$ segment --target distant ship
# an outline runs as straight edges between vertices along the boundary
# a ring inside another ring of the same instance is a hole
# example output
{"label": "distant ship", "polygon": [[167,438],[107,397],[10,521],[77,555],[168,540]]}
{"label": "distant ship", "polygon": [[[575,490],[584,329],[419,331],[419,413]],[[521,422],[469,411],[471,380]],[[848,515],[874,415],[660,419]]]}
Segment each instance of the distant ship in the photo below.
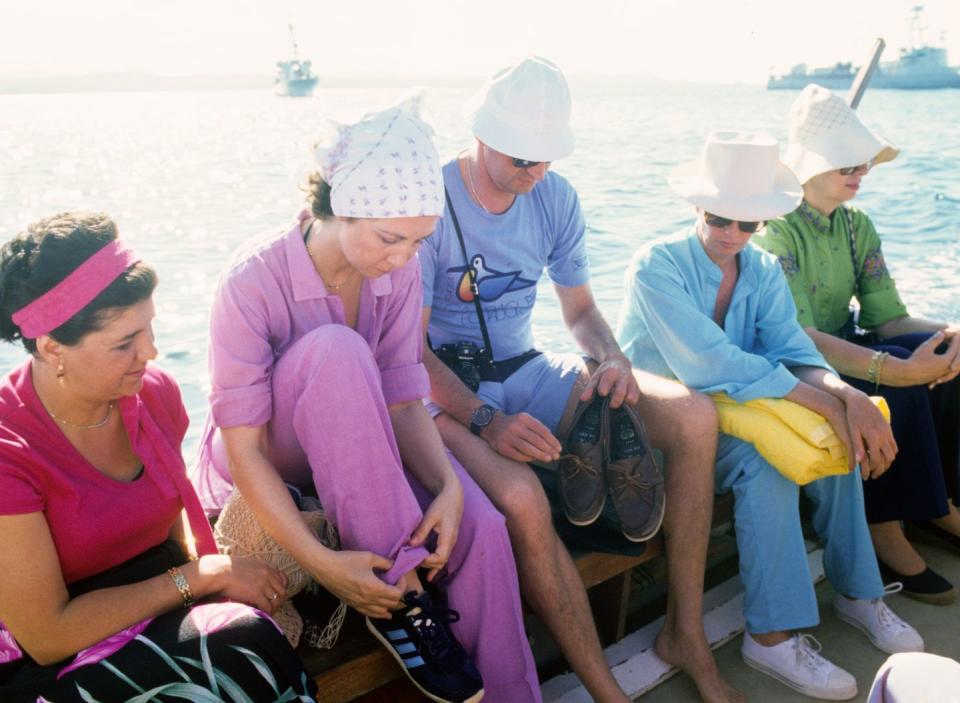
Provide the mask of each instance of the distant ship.
{"label": "distant ship", "polygon": [[317,76],[313,73],[311,61],[300,59],[297,45],[292,24],[288,24],[293,50],[293,59],[276,62],[277,73],[274,83],[274,90],[277,95],[291,97],[310,97],[318,81]]}
{"label": "distant ship", "polygon": [[[948,66],[946,49],[923,44],[920,20],[923,6],[915,6],[912,11],[911,28],[914,46],[908,49],[901,49],[900,58],[892,62],[882,62],[870,81],[870,88],[893,89],[931,89],[960,88],[960,68]],[[767,85],[767,89],[801,89],[813,82],[829,89],[840,90],[849,89],[858,70],[849,63],[837,63],[833,67],[821,68],[808,72],[805,63],[794,66],[790,73],[779,76],[771,76]]]}

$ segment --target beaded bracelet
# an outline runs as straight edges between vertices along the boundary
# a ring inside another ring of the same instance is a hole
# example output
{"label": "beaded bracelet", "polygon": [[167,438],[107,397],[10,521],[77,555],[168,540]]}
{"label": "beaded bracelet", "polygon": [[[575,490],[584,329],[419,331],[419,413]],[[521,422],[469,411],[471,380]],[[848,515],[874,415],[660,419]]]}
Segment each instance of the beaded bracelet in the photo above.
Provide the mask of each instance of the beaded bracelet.
{"label": "beaded bracelet", "polygon": [[171,567],[167,572],[171,577],[182,599],[184,608],[187,608],[196,603],[189,585],[188,581],[178,567]]}
{"label": "beaded bracelet", "polygon": [[874,393],[878,391],[880,383],[881,371],[885,359],[891,355],[887,352],[878,350],[872,355],[868,370],[868,381],[874,384]]}

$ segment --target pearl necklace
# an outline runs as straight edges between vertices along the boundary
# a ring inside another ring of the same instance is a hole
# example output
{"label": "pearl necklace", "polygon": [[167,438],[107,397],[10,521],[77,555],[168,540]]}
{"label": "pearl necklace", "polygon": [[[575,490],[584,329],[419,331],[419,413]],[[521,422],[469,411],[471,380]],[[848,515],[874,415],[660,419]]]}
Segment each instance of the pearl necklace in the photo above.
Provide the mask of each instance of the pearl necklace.
{"label": "pearl necklace", "polygon": [[48,414],[58,423],[63,426],[68,426],[83,430],[96,429],[105,425],[108,421],[111,415],[113,407],[113,402],[108,403],[106,412],[103,418],[98,422],[91,424],[79,424],[57,417],[48,407],[47,410]]}

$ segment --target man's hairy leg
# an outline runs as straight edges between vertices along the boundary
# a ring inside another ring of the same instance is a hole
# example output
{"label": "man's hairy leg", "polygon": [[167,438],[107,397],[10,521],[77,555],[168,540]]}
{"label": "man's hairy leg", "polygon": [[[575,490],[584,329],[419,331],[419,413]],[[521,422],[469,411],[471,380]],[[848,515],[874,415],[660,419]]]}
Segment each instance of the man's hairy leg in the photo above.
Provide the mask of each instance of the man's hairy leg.
{"label": "man's hairy leg", "polygon": [[499,455],[483,440],[472,435],[468,429],[446,414],[441,414],[436,419],[443,441],[505,517],[517,564],[522,596],[550,631],[568,662],[595,701],[629,701],[617,683],[605,662],[582,581],[568,552],[553,528],[550,507],[539,480],[529,467]]}
{"label": "man's hairy leg", "polygon": [[727,683],[720,674],[704,633],[702,619],[704,573],[714,497],[714,471],[717,437],[716,409],[710,399],[675,382],[635,369],[642,396],[636,407],[647,429],[651,443],[664,454],[666,507],[663,525],[668,571],[668,602],[665,623],[657,638],[655,650],[660,658],[686,672],[694,681],[704,701],[722,703],[746,700],[745,696]]}

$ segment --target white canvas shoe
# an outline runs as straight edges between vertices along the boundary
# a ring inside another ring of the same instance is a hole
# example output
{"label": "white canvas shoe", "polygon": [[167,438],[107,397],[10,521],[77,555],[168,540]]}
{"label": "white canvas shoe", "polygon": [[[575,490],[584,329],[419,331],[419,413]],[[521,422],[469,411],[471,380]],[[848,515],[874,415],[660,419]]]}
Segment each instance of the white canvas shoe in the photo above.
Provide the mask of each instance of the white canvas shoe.
{"label": "white canvas shoe", "polygon": [[741,652],[744,663],[771,676],[804,695],[825,700],[847,700],[857,696],[857,682],[851,674],[835,665],[820,655],[821,644],[809,634],[796,634],[789,640],[773,647],[765,647],[757,642],[745,631]]}
{"label": "white canvas shoe", "polygon": [[[894,614],[881,598],[871,599],[849,599],[837,593],[834,602],[834,610],[837,617],[862,631],[876,647],[889,654],[924,651],[924,641],[917,631]],[[902,587],[900,583],[892,583],[885,587],[885,594],[897,593]]]}

